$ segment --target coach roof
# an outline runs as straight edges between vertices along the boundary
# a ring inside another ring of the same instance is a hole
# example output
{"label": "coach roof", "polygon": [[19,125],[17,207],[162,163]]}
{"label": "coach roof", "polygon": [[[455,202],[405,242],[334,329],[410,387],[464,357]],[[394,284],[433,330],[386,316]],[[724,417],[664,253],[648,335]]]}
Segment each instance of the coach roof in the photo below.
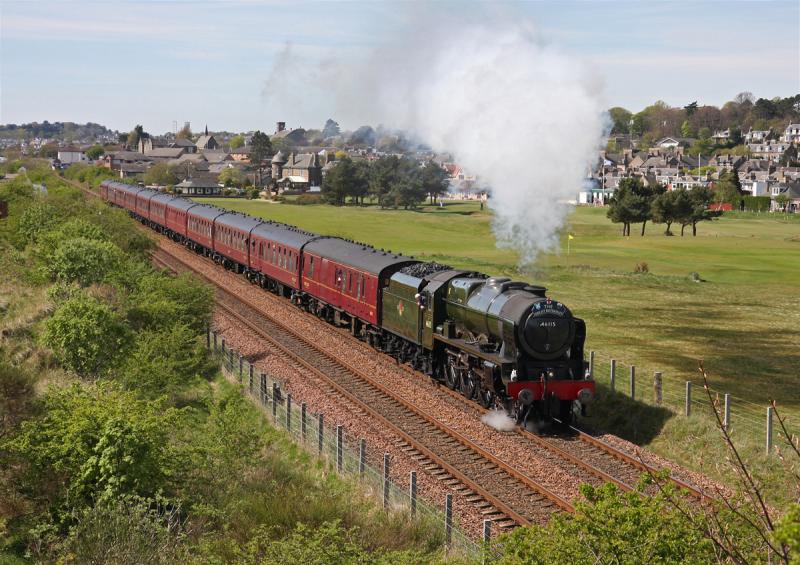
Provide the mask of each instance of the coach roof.
{"label": "coach roof", "polygon": [[173,208],[185,211],[196,206],[199,206],[195,201],[177,196],[172,200],[170,201],[168,205]]}
{"label": "coach roof", "polygon": [[254,229],[252,233],[253,237],[257,237],[276,242],[294,249],[300,249],[303,245],[316,238],[323,237],[316,234],[305,231],[295,227],[280,223],[270,221],[266,221]]}
{"label": "coach roof", "polygon": [[197,216],[209,220],[213,220],[220,215],[225,213],[225,210],[214,206],[206,205],[202,204],[198,204],[197,206],[192,207],[189,213],[194,216]]}
{"label": "coach roof", "polygon": [[304,250],[359,269],[379,275],[388,267],[395,265],[402,265],[419,262],[411,257],[376,249],[366,245],[338,238],[325,238],[310,242]]}
{"label": "coach roof", "polygon": [[256,226],[264,221],[245,214],[233,212],[227,212],[216,218],[216,224],[227,226],[248,233]]}
{"label": "coach roof", "polygon": [[156,202],[165,203],[175,199],[175,195],[167,193],[160,193],[151,198],[151,203]]}

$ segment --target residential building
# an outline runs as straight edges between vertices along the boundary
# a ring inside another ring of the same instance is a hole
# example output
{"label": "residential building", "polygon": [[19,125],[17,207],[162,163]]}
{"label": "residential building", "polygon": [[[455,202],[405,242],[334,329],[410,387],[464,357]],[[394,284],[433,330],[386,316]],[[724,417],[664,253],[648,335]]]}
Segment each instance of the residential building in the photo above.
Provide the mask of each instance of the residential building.
{"label": "residential building", "polygon": [[219,185],[215,176],[207,174],[197,174],[177,184],[174,188],[177,193],[192,196],[212,196],[222,194],[222,189]]}
{"label": "residential building", "polygon": [[282,152],[278,152],[272,159],[272,168],[273,178],[277,180],[278,184],[285,188],[300,189],[306,189],[312,186],[320,186],[322,182],[322,168],[318,153],[297,154],[291,153],[288,158],[283,156]]}
{"label": "residential building", "polygon": [[184,149],[179,147],[159,147],[146,152],[145,153],[146,156],[154,160],[167,160],[180,158],[184,153]]}
{"label": "residential building", "polygon": [[793,124],[789,124],[784,131],[783,140],[788,143],[800,144],[800,124],[795,123]]}
{"label": "residential building", "polygon": [[58,148],[57,157],[61,164],[68,165],[75,163],[84,163],[89,161],[84,152],[84,151],[79,148],[72,146],[62,148]]}
{"label": "residential building", "polygon": [[766,158],[774,160],[780,159],[782,155],[791,144],[791,142],[781,141],[765,141],[761,143],[749,144],[748,146],[753,156],[758,157]]}
{"label": "residential building", "polygon": [[752,130],[752,129],[745,134],[744,139],[745,144],[753,144],[762,143],[766,140],[767,136],[771,133],[770,130]]}
{"label": "residential building", "polygon": [[725,130],[717,131],[712,135],[712,139],[717,145],[721,145],[727,143],[730,139],[730,129]]}

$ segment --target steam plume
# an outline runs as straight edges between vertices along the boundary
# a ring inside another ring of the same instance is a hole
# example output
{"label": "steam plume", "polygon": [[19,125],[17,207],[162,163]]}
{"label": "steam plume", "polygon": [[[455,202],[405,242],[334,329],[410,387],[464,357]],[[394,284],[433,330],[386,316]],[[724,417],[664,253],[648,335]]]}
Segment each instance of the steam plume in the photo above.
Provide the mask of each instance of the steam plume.
{"label": "steam plume", "polygon": [[558,234],[570,209],[567,200],[573,200],[581,187],[589,163],[599,147],[605,124],[598,84],[579,61],[539,41],[532,30],[514,23],[500,26],[462,26],[456,31],[426,30],[406,35],[401,41],[376,51],[367,62],[327,64],[317,78],[324,79],[325,91],[338,102],[332,112],[355,123],[379,123],[412,131],[438,151],[449,151],[468,172],[478,175],[493,190],[489,204],[496,214],[493,226],[498,246],[512,248],[518,252],[521,266],[532,264],[541,252],[558,248]]}

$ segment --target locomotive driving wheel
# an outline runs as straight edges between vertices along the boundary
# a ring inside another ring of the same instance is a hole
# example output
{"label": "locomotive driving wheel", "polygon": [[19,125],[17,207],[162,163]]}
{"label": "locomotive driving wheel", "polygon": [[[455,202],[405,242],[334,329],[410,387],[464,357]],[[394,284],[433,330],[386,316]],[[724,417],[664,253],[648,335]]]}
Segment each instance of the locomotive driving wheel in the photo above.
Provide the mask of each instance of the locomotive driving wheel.
{"label": "locomotive driving wheel", "polygon": [[478,399],[480,403],[484,408],[491,409],[495,402],[496,398],[496,394],[492,391],[481,389],[478,393]]}
{"label": "locomotive driving wheel", "polygon": [[445,380],[447,385],[451,390],[455,390],[460,387],[460,383],[461,381],[460,377],[459,372],[454,366],[452,362],[448,362],[448,363],[445,369]]}
{"label": "locomotive driving wheel", "polygon": [[460,391],[463,396],[468,399],[473,399],[477,396],[479,389],[479,380],[472,370],[468,370],[464,371],[461,371],[462,375],[461,382]]}

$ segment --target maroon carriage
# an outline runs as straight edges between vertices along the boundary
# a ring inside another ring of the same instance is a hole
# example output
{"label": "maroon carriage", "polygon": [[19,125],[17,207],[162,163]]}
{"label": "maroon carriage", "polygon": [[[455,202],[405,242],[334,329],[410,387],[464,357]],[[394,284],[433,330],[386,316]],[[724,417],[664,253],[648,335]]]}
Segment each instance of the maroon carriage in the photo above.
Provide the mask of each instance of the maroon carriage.
{"label": "maroon carriage", "polygon": [[187,220],[186,237],[195,243],[195,250],[213,251],[214,227],[214,220],[219,216],[225,213],[225,211],[214,206],[198,204],[187,210]]}
{"label": "maroon carriage", "polygon": [[341,317],[342,312],[347,316],[359,319],[375,326],[379,326],[381,306],[380,301],[381,289],[388,285],[390,276],[405,265],[416,262],[413,258],[382,251],[362,244],[336,238],[320,238],[309,242],[303,249],[304,262],[303,267],[303,290],[334,308],[334,318]]}
{"label": "maroon carriage", "polygon": [[289,295],[291,290],[299,290],[301,274],[301,254],[303,246],[311,240],[320,236],[284,224],[267,221],[252,228],[250,243],[250,269],[257,282],[264,287],[284,295]]}

